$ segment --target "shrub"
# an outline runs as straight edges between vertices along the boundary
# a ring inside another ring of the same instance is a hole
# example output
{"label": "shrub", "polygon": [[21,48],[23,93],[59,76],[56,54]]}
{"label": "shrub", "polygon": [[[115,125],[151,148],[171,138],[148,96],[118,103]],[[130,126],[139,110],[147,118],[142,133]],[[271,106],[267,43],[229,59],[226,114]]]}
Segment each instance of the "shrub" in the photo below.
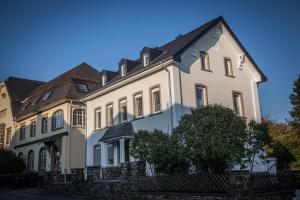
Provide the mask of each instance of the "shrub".
{"label": "shrub", "polygon": [[17,157],[12,151],[1,149],[0,152],[0,174],[14,174],[23,172],[25,169],[25,164],[23,160],[23,159]]}

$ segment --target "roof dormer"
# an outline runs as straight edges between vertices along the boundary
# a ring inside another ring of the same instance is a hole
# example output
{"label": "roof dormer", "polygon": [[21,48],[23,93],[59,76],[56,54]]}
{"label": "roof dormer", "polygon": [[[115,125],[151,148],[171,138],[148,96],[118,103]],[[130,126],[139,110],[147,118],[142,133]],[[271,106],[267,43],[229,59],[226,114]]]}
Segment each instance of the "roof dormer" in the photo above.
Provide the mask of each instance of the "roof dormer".
{"label": "roof dormer", "polygon": [[140,53],[140,57],[142,66],[147,66],[159,56],[163,53],[163,51],[158,49],[159,48],[152,48],[144,47]]}
{"label": "roof dormer", "polygon": [[106,85],[107,81],[107,74],[106,73],[102,73],[101,80],[102,86]]}
{"label": "roof dormer", "polygon": [[119,73],[121,77],[123,77],[135,67],[139,64],[139,62],[130,60],[128,59],[124,59],[123,57],[119,63]]}
{"label": "roof dormer", "polygon": [[105,85],[119,74],[117,73],[119,72],[115,72],[107,70],[102,70],[101,75],[102,73],[101,77],[101,81],[103,87]]}

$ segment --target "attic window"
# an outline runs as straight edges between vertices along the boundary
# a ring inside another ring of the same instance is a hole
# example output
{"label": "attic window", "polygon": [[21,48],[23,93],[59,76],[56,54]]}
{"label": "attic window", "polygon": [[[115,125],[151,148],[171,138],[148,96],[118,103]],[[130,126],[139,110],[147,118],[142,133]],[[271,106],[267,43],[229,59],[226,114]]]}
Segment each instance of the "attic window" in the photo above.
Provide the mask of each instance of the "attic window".
{"label": "attic window", "polygon": [[48,99],[52,93],[52,91],[48,91],[43,97],[42,100],[44,101]]}
{"label": "attic window", "polygon": [[24,110],[29,106],[30,102],[27,102],[27,104],[26,102],[22,108],[22,110]]}
{"label": "attic window", "polygon": [[40,97],[38,97],[32,101],[32,105],[38,104],[37,103],[40,99]]}
{"label": "attic window", "polygon": [[144,66],[150,65],[148,64],[150,63],[149,54],[148,53],[144,53],[143,56],[143,60]]}
{"label": "attic window", "polygon": [[106,83],[107,82],[107,78],[105,74],[103,74],[102,77],[102,85],[103,87]]}
{"label": "attic window", "polygon": [[88,89],[86,84],[84,83],[79,83],[78,82],[77,87],[80,92],[88,92]]}
{"label": "attic window", "polygon": [[125,64],[124,64],[122,65],[121,66],[121,75],[122,77],[126,75],[127,69]]}

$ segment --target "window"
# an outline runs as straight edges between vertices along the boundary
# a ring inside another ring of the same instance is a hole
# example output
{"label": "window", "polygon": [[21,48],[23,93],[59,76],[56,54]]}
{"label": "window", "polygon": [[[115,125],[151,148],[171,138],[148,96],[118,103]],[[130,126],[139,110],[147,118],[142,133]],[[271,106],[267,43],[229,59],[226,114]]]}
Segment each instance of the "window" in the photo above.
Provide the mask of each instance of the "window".
{"label": "window", "polygon": [[226,76],[230,76],[233,77],[233,75],[232,62],[230,58],[224,58],[225,70],[225,74]]}
{"label": "window", "polygon": [[200,52],[200,53],[201,69],[203,70],[207,70],[209,71],[210,69],[209,56],[207,52],[203,51]]}
{"label": "window", "polygon": [[119,111],[120,109],[119,114],[120,123],[121,122],[127,121],[127,100],[125,99],[123,99],[119,101]]}
{"label": "window", "polygon": [[63,112],[62,110],[58,110],[60,111],[56,111],[53,115],[52,120],[52,130],[54,130],[58,129],[63,128],[64,125]]}
{"label": "window", "polygon": [[126,75],[127,69],[126,65],[124,64],[122,65],[121,66],[121,75],[122,77]]}
{"label": "window", "polygon": [[156,113],[161,111],[161,100],[160,91],[159,87],[158,87],[151,89],[151,94],[150,92],[151,98],[151,109],[152,113]]}
{"label": "window", "polygon": [[101,112],[101,108],[97,108],[95,111],[95,128],[96,130],[101,128],[101,119],[102,121]]}
{"label": "window", "polygon": [[21,110],[25,110],[30,104],[30,102],[28,102],[24,104]]}
{"label": "window", "polygon": [[104,73],[102,76],[102,85],[103,87],[106,83],[107,81],[107,77]]}
{"label": "window", "polygon": [[107,126],[112,126],[113,124],[113,105],[111,104],[109,105],[107,105]]}
{"label": "window", "polygon": [[112,144],[108,144],[107,149],[108,147],[108,165],[113,165],[114,163],[114,145]]}
{"label": "window", "polygon": [[78,83],[77,85],[78,91],[83,92],[88,92],[88,89],[87,84],[82,83]]}
{"label": "window", "polygon": [[26,126],[24,125],[22,125],[20,129],[20,140],[24,140],[25,138]]}
{"label": "window", "polygon": [[143,115],[143,100],[142,93],[138,93],[140,94],[136,94],[134,97],[134,114],[135,118],[142,117]]}
{"label": "window", "polygon": [[75,109],[73,112],[73,126],[84,126],[85,124],[85,110],[83,109]]}
{"label": "window", "polygon": [[31,149],[28,153],[27,160],[27,170],[29,171],[33,171],[34,169],[34,153]]}
{"label": "window", "polygon": [[144,65],[145,66],[149,65],[150,62],[149,55],[148,53],[144,53],[143,55],[143,59]]}
{"label": "window", "polygon": [[37,104],[40,98],[41,97],[38,97],[32,101],[32,105],[33,105]]}
{"label": "window", "polygon": [[22,158],[24,157],[22,152],[21,151],[18,155],[18,158],[24,159]]}
{"label": "window", "polygon": [[6,144],[10,144],[11,139],[12,129],[11,128],[7,128],[6,139]]}
{"label": "window", "polygon": [[32,122],[30,125],[30,137],[34,137],[36,134],[36,122]]}
{"label": "window", "polygon": [[0,144],[3,144],[4,142],[4,133],[0,133]]}
{"label": "window", "polygon": [[40,170],[45,170],[46,168],[46,149],[43,147],[42,147],[39,152],[38,168],[40,172]]}
{"label": "window", "polygon": [[48,91],[47,94],[46,92],[42,99],[44,101],[48,99],[52,93],[52,91]]}
{"label": "window", "polygon": [[101,147],[100,145],[96,145],[95,147],[94,145],[94,166],[100,166],[101,164]]}
{"label": "window", "polygon": [[206,86],[202,85],[196,85],[196,86],[195,90],[196,88],[195,94],[196,92],[196,107],[199,108],[203,107],[203,106],[207,105],[207,90]]}
{"label": "window", "polygon": [[242,116],[244,115],[243,102],[242,98],[242,94],[238,92],[233,92],[233,107],[235,113],[237,114],[235,115]]}
{"label": "window", "polygon": [[48,131],[48,117],[42,117],[41,130],[42,133],[47,133]]}

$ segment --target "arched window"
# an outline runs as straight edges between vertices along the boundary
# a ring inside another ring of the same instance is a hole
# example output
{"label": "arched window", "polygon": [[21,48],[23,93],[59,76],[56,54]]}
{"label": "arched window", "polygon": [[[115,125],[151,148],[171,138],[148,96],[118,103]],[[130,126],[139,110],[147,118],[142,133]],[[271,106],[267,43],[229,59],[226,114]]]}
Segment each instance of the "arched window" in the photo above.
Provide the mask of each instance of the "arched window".
{"label": "arched window", "polygon": [[46,149],[43,147],[42,147],[39,152],[39,159],[38,166],[39,170],[45,170],[46,168]]}
{"label": "arched window", "polygon": [[64,111],[60,110],[58,111],[57,111],[53,114],[52,119],[52,130],[54,130],[58,129],[63,128],[64,125],[63,112]]}
{"label": "arched window", "polygon": [[34,153],[31,149],[28,153],[27,160],[27,170],[29,171],[33,171],[34,169]]}
{"label": "arched window", "polygon": [[75,109],[73,112],[73,126],[84,126],[85,124],[85,110],[83,109]]}

